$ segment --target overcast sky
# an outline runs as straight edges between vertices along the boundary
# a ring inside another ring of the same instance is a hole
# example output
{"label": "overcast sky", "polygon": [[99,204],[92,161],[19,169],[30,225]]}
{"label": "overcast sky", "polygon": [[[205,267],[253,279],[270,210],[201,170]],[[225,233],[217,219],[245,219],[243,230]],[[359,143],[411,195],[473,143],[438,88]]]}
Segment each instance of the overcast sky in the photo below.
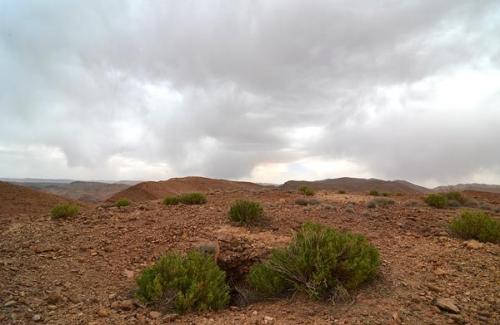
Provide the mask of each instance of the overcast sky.
{"label": "overcast sky", "polygon": [[26,177],[92,179],[165,179],[178,176],[195,175],[276,183],[291,179],[321,179],[345,176],[405,179],[427,186],[461,182],[500,183],[500,2],[475,0],[385,1],[273,1],[123,1],[42,1],[4,0],[0,2],[0,177]]}

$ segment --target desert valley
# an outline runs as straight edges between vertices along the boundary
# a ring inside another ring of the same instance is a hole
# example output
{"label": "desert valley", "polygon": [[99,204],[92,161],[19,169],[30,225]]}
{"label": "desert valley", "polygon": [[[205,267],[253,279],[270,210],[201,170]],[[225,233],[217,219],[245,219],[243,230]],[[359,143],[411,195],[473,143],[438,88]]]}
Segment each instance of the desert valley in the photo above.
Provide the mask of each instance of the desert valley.
{"label": "desert valley", "polygon": [[[485,212],[497,219],[500,215],[500,193],[465,190],[460,194],[474,204],[469,207],[448,207],[437,209],[426,204],[422,198],[435,191],[404,182],[344,178],[318,182],[288,182],[280,186],[265,186],[251,183],[191,177],[158,182],[145,182],[127,187],[98,202],[88,203],[5,182],[0,183],[0,323],[13,324],[37,323],[60,324],[161,324],[171,322],[183,324],[347,324],[494,324],[500,322],[499,306],[500,248],[497,243],[460,239],[450,233],[448,223],[465,209]],[[287,245],[305,222],[313,222],[338,230],[362,234],[379,250],[380,264],[374,277],[349,293],[349,300],[329,301],[311,299],[304,292],[272,298],[252,299],[237,288],[245,285],[245,277],[252,265],[266,258],[273,249]],[[137,279],[143,270],[155,262],[167,251],[186,252],[209,245],[217,246],[216,262],[226,274],[231,290],[230,300],[226,307],[216,311],[178,313],[164,305],[146,304],[137,298]],[[266,221],[253,225],[242,225],[230,220],[228,213],[232,203],[239,198],[261,203]],[[206,203],[165,205],[163,201],[165,197],[190,192],[201,192],[206,198]],[[55,219],[50,210],[62,202],[79,206],[79,212],[72,217]],[[299,189],[306,184],[315,192],[312,196],[304,195]],[[126,197],[129,205],[117,207],[115,202]]]}

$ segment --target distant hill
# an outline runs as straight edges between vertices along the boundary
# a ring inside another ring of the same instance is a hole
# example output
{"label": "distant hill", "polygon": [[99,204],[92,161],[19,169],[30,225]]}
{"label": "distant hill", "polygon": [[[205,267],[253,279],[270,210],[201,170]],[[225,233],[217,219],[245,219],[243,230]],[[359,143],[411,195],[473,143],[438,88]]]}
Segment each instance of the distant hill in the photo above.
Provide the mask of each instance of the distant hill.
{"label": "distant hill", "polygon": [[398,180],[394,181],[388,181],[376,179],[367,179],[359,178],[341,177],[343,178],[330,179],[315,181],[288,181],[282,185],[282,188],[289,190],[295,190],[303,186],[308,186],[317,190],[330,190],[334,191],[343,190],[349,192],[368,192],[371,190],[376,190],[380,192],[401,193],[426,193],[431,191],[430,189],[410,183],[410,182]]}
{"label": "distant hill", "polygon": [[169,195],[174,195],[182,193],[196,191],[205,192],[213,190],[235,190],[244,189],[251,190],[264,188],[264,186],[249,182],[243,182],[218,179],[213,179],[201,177],[186,177],[182,178],[174,178],[164,181],[152,182],[154,181],[143,182],[130,187],[123,191],[114,194],[107,200],[114,201],[122,198],[126,198],[133,201],[144,201],[164,198]]}
{"label": "distant hill", "polygon": [[41,191],[66,197],[85,202],[90,202],[94,203],[106,200],[108,198],[113,195],[130,187],[130,185],[124,184],[112,184],[97,182],[92,182],[77,181],[67,184],[62,184],[52,185],[40,188]]}
{"label": "distant hill", "polygon": [[21,186],[4,182],[0,182],[0,216],[24,213],[29,214],[42,214],[49,213],[54,206],[58,204],[73,201],[52,194],[46,193],[23,186]]}
{"label": "distant hill", "polygon": [[433,189],[433,190],[438,192],[455,191],[474,191],[485,192],[500,193],[500,185],[494,185],[482,184],[473,183],[469,184],[461,184],[444,186],[440,186]]}

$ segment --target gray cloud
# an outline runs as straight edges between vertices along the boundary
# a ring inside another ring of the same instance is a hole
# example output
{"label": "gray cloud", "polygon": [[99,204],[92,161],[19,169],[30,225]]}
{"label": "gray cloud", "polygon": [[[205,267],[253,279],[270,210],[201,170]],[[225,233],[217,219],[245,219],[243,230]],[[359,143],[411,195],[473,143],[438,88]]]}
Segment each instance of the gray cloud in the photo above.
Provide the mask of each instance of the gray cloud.
{"label": "gray cloud", "polygon": [[[499,181],[500,97],[500,58],[500,6],[497,1],[442,1],[235,1],[225,2],[181,1],[87,1],[83,2],[7,1],[0,4],[0,161],[0,176],[49,176],[98,178],[157,177],[197,174],[215,177],[250,178],[255,167],[268,163],[293,164],[307,157],[329,161],[346,159],[367,169],[375,176],[410,179],[419,182],[450,182],[489,177],[492,181]],[[310,139],[302,141],[309,128],[321,131]],[[470,84],[457,82],[473,77]],[[58,170],[49,168],[57,160]]]}

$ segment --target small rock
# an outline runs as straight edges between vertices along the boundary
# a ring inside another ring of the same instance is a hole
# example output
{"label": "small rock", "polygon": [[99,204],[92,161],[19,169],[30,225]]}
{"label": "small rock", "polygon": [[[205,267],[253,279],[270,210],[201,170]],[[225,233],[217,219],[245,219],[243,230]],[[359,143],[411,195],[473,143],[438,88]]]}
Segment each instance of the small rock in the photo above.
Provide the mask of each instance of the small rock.
{"label": "small rock", "polygon": [[110,294],[108,296],[109,301],[110,300],[112,300],[116,298],[116,294],[114,293]]}
{"label": "small rock", "polygon": [[36,322],[38,322],[42,320],[42,318],[40,314],[35,314],[34,316],[33,314],[32,320]]}
{"label": "small rock", "polygon": [[470,240],[465,242],[465,246],[470,249],[478,249],[484,246],[483,245],[483,244],[476,240]]}
{"label": "small rock", "polygon": [[61,301],[62,301],[62,296],[57,292],[52,292],[47,296],[46,300],[48,304],[55,305]]}
{"label": "small rock", "polygon": [[432,302],[440,309],[451,313],[458,314],[460,313],[460,309],[456,306],[456,304],[454,300],[449,298],[437,298]]}
{"label": "small rock", "polygon": [[134,271],[128,270],[124,270],[123,274],[129,279],[133,279],[134,277]]}
{"label": "small rock", "polygon": [[109,315],[109,310],[106,308],[100,308],[99,310],[98,308],[97,315],[100,317],[108,317]]}
{"label": "small rock", "polygon": [[264,324],[273,324],[274,322],[274,318],[269,316],[264,316],[263,321],[264,319]]}
{"label": "small rock", "polygon": [[172,314],[166,314],[163,318],[163,320],[167,322],[171,322],[175,320],[179,317],[179,315],[174,313],[170,313]]}
{"label": "small rock", "polygon": [[4,307],[8,307],[13,305],[17,303],[16,302],[15,300],[9,300],[11,301],[7,301],[4,305]]}
{"label": "small rock", "polygon": [[134,304],[132,299],[131,301],[130,299],[128,300],[119,301],[115,301],[111,304],[111,308],[116,309],[126,310],[130,310],[134,308]]}
{"label": "small rock", "polygon": [[155,311],[151,311],[149,314],[150,318],[155,319],[156,319],[160,318],[162,314],[159,312]]}

